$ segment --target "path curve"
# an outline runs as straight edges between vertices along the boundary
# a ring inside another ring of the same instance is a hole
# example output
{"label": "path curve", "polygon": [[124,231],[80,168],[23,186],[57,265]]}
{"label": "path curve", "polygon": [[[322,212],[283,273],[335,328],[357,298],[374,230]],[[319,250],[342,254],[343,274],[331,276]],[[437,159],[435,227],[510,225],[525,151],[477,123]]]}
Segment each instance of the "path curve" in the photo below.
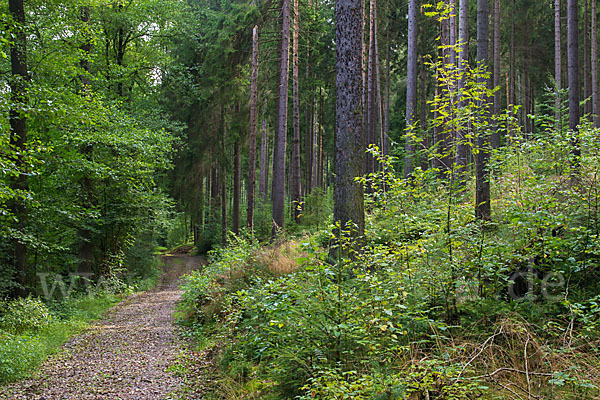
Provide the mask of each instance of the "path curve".
{"label": "path curve", "polygon": [[178,285],[178,278],[183,274],[203,265],[203,258],[184,255],[164,256],[165,272],[155,290],[133,295],[114,307],[100,320],[93,324],[82,334],[71,339],[64,347],[65,351],[44,363],[35,377],[0,388],[0,400],[86,400],[90,399],[131,400],[163,400],[178,389],[182,380],[169,370],[184,347],[183,341],[177,336],[173,322],[173,312],[181,294]]}

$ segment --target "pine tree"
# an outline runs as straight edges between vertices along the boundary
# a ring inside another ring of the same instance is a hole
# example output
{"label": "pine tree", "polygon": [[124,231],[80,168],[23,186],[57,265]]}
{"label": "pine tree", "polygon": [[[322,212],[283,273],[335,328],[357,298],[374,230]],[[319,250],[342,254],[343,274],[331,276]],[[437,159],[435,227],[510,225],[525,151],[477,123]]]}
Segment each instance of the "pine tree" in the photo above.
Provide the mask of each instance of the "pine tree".
{"label": "pine tree", "polygon": [[[489,158],[489,142],[487,132],[483,131],[479,131],[477,137],[476,178],[476,217],[485,220],[491,219],[490,190],[489,176],[487,171]],[[477,5],[477,63],[479,68],[483,67],[487,68],[488,62],[488,0],[478,0]],[[483,99],[480,106],[484,111],[488,108],[487,99]],[[485,84],[485,78],[479,76],[478,81],[481,84]],[[487,119],[484,115],[482,119]]]}
{"label": "pine tree", "polygon": [[336,33],[336,106],[335,153],[334,218],[344,229],[351,220],[357,227],[356,234],[362,235],[364,231],[364,208],[362,187],[354,179],[362,173],[363,161],[361,103],[361,11],[360,0],[338,0],[335,4]]}
{"label": "pine tree", "polygon": [[299,92],[299,64],[298,60],[299,32],[299,0],[294,0],[293,39],[292,51],[293,101],[293,134],[292,163],[291,167],[292,171],[291,193],[292,207],[292,218],[296,223],[300,223],[300,217],[302,213],[301,190],[301,179],[300,138],[300,115]]}
{"label": "pine tree", "polygon": [[416,102],[417,92],[417,23],[417,0],[409,0],[408,7],[408,40],[407,63],[407,84],[406,107],[406,131],[405,154],[404,177],[407,178],[413,173],[414,167],[414,148],[413,139],[417,106]]}
{"label": "pine tree", "polygon": [[555,125],[557,130],[562,130],[561,100],[562,80],[562,73],[561,69],[562,63],[561,40],[561,17],[560,13],[561,9],[561,0],[555,0],[554,5],[554,22],[555,62],[555,71],[554,76],[556,88],[555,109]]}
{"label": "pine tree", "polygon": [[281,40],[279,75],[279,82],[277,106],[277,115],[276,122],[277,124],[274,141],[273,164],[272,189],[273,211],[272,213],[273,223],[272,235],[275,236],[279,229],[284,229],[285,219],[285,189],[287,118],[288,96],[289,55],[290,39],[290,0],[283,0],[282,7]]}
{"label": "pine tree", "polygon": [[579,6],[577,0],[567,0],[567,19],[568,41],[568,72],[569,94],[569,127],[571,138],[571,152],[574,158],[573,163],[574,168],[577,169],[579,161],[578,160],[581,154],[579,146],[578,133],[578,129],[580,114],[580,110],[579,103],[580,99],[579,62],[579,37],[578,18]]}
{"label": "pine tree", "polygon": [[[459,0],[459,37],[460,47],[458,64],[459,72],[459,93],[465,89],[466,75],[468,64],[468,0]],[[455,181],[459,190],[463,190],[466,184],[467,162],[468,145],[466,135],[466,127],[463,127],[457,131],[456,146],[455,169]],[[459,97],[459,107],[463,107],[463,102]]]}

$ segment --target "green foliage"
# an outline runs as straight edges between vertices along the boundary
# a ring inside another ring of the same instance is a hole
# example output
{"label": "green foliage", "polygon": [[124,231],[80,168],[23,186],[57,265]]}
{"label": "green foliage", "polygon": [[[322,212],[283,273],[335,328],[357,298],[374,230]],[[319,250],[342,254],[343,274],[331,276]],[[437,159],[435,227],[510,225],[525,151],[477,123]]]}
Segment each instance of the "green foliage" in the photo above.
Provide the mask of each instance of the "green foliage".
{"label": "green foliage", "polygon": [[13,334],[21,334],[25,331],[37,331],[49,325],[52,321],[52,317],[48,308],[40,299],[28,297],[0,303],[0,330]]}
{"label": "green foliage", "polygon": [[458,379],[463,366],[459,364],[449,364],[441,360],[433,359],[412,366],[410,370],[387,375],[377,371],[372,371],[368,374],[363,375],[355,371],[326,370],[320,371],[316,377],[310,379],[310,384],[303,388],[307,394],[298,398],[302,400],[317,398],[322,399],[341,399],[345,398],[371,400],[397,400],[409,398],[414,394],[429,396],[434,396],[439,399],[452,400],[482,398],[488,388],[476,380],[462,381]]}
{"label": "green foliage", "polygon": [[[8,110],[12,104],[8,90],[0,94],[1,119],[0,127],[0,240],[3,251],[15,238],[25,243],[29,251],[28,290],[35,287],[36,272],[67,274],[75,271],[84,256],[78,252],[83,241],[89,243],[88,258],[97,277],[107,273],[116,266],[138,276],[155,274],[152,251],[166,232],[173,204],[166,195],[164,174],[171,168],[173,149],[182,126],[166,119],[159,104],[157,80],[170,61],[164,49],[185,5],[181,1],[132,1],[125,7],[113,7],[93,1],[61,2],[29,2],[26,6],[29,62],[32,78],[28,86],[28,105],[21,111],[27,119],[28,141],[24,156],[30,188],[25,194],[11,190],[11,182],[18,173],[15,166],[15,149],[11,147]],[[0,294],[10,294],[15,291],[13,261],[4,250],[0,261],[4,280]],[[24,231],[17,230],[9,205],[14,200],[25,202],[28,211],[27,226]],[[82,6],[90,9],[90,22],[82,21]],[[9,43],[1,41],[2,51]]]}
{"label": "green foliage", "polygon": [[[511,129],[508,146],[494,153],[490,171],[493,184],[494,222],[483,224],[474,219],[470,185],[461,197],[437,179],[437,172],[416,170],[410,183],[394,175],[394,158],[382,157],[372,148],[381,169],[359,180],[375,190],[368,196],[369,213],[360,251],[341,251],[333,260],[325,247],[331,240],[330,230],[305,239],[298,271],[275,278],[255,274],[242,285],[235,271],[249,271],[261,257],[247,252],[244,247],[227,249],[209,268],[218,278],[203,275],[192,285],[204,294],[189,293],[199,307],[198,315],[212,315],[202,333],[226,342],[218,357],[222,385],[230,386],[230,393],[249,393],[260,398],[329,398],[402,399],[417,395],[448,399],[493,398],[502,387],[486,375],[523,355],[522,345],[539,341],[548,350],[528,354],[542,375],[534,375],[540,396],[552,392],[551,386],[559,387],[566,398],[574,393],[595,393],[597,382],[565,371],[579,371],[597,360],[575,356],[568,364],[556,354],[574,354],[564,346],[564,337],[581,344],[598,337],[598,281],[595,267],[598,263],[598,186],[596,176],[598,161],[597,131],[584,124],[580,134],[583,151],[580,180],[572,184],[567,138],[549,128],[545,134],[525,140],[518,129]],[[471,353],[470,341],[501,334],[496,346],[477,343]],[[524,293],[516,293],[516,272],[527,275]],[[337,245],[339,250],[357,248],[344,237]],[[511,112],[502,120],[505,127],[514,127]],[[507,367],[523,371],[523,363]],[[553,381],[542,380],[560,370]],[[518,374],[505,382],[519,382]],[[252,382],[270,382],[265,387]]]}
{"label": "green foliage", "polygon": [[304,204],[305,206],[301,218],[301,225],[311,228],[323,228],[329,225],[329,219],[333,212],[333,196],[331,191],[326,192],[319,188],[314,188],[312,192],[304,198]]}
{"label": "green foliage", "polygon": [[86,296],[73,298],[52,304],[48,307],[39,300],[30,298],[2,303],[2,314],[0,325],[0,385],[27,376],[37,368],[48,356],[58,351],[68,339],[86,327],[88,322],[99,317],[110,307],[115,304],[119,297],[112,295],[101,295],[93,297]]}
{"label": "green foliage", "polygon": [[180,312],[183,322],[194,324],[212,322],[221,317],[226,302],[225,295],[247,286],[256,272],[253,268],[253,257],[259,245],[253,238],[245,237],[237,237],[230,234],[229,239],[230,246],[209,251],[209,262],[202,270],[194,271],[184,277],[182,285],[184,292],[180,305]]}

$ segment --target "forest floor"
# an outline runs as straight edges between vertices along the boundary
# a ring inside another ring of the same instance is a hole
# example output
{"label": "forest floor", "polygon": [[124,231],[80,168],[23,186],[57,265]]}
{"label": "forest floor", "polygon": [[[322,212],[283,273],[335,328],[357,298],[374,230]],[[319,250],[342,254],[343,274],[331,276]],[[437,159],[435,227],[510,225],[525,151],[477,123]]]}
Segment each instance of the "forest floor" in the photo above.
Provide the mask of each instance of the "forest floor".
{"label": "forest floor", "polygon": [[176,364],[181,353],[185,352],[186,344],[177,333],[173,315],[176,305],[182,293],[178,287],[179,278],[184,274],[200,267],[204,263],[204,258],[178,254],[164,257],[164,273],[155,289],[130,296],[113,308],[100,320],[94,323],[82,334],[71,339],[64,347],[64,351],[52,357],[41,366],[39,372],[31,378],[0,388],[0,399],[54,400],[115,399],[129,400],[140,399],[148,400],[173,398],[184,383],[181,377],[171,367]]}

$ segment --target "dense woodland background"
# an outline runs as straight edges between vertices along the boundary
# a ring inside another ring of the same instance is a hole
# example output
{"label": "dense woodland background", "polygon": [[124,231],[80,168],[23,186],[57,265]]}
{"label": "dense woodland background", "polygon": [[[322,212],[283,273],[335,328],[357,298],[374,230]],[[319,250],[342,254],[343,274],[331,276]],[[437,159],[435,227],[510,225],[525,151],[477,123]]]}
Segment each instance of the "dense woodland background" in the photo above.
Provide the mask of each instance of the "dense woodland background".
{"label": "dense woodland background", "polygon": [[[600,379],[597,356],[599,316],[599,164],[598,13],[596,0],[359,1],[285,0],[113,0],[10,0],[0,6],[0,222],[0,299],[30,298],[2,302],[0,331],[7,342],[36,327],[8,319],[15,304],[68,318],[58,290],[43,303],[33,298],[47,294],[48,285],[69,284],[82,293],[100,281],[111,292],[133,290],[140,280],[159,274],[154,252],[187,243],[201,253],[213,250],[206,270],[187,276],[180,320],[215,360],[213,393],[222,398],[443,398],[597,398]],[[0,363],[0,380],[12,380],[22,372]]]}

